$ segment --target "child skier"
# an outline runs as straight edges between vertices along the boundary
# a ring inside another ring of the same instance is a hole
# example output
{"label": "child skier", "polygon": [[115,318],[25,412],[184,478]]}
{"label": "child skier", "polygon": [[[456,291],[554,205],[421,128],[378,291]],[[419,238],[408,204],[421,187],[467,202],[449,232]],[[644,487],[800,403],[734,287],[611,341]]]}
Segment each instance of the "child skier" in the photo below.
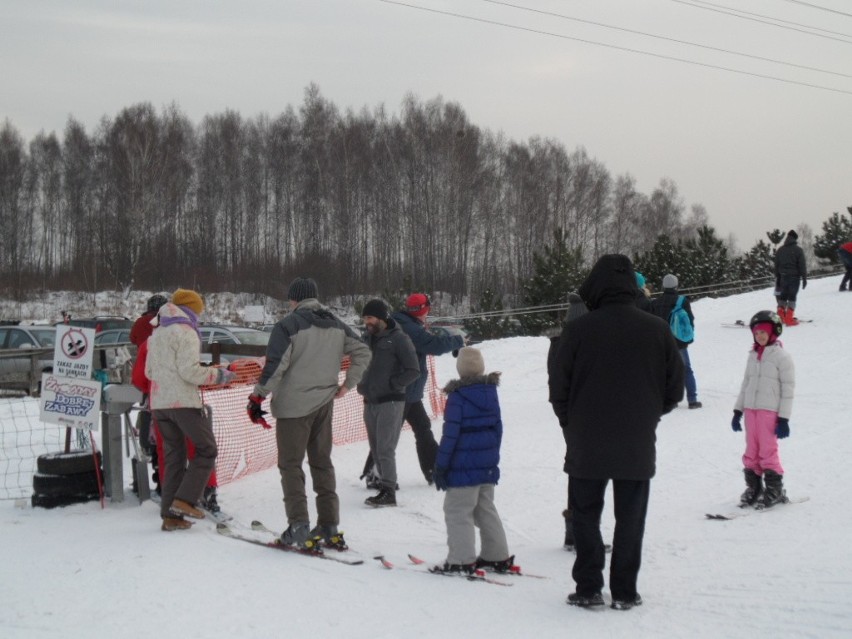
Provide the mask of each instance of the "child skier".
{"label": "child skier", "polygon": [[[503,526],[494,503],[494,490],[499,478],[499,458],[502,435],[502,423],[497,391],[500,373],[494,372],[485,375],[482,354],[478,349],[466,347],[459,350],[456,364],[460,379],[449,382],[444,390],[448,394],[442,435],[437,455],[434,479],[437,490],[446,490],[444,510],[448,539],[448,555],[444,564],[433,568],[431,572],[471,574],[479,567],[505,573],[512,568],[515,556],[510,556]],[[475,528],[479,528],[481,540],[481,555],[476,555]]]}
{"label": "child skier", "polygon": [[734,409],[734,416],[731,423],[734,432],[742,431],[741,419],[745,414],[746,449],[742,458],[747,489],[741,496],[741,508],[748,505],[763,508],[788,501],[782,483],[784,472],[780,462],[778,440],[788,437],[790,432],[789,424],[795,385],[795,372],[792,358],[783,348],[778,338],[781,334],[783,326],[781,318],[773,311],[760,311],[751,318],[749,325],[753,335],[754,345],[748,357],[744,378]]}

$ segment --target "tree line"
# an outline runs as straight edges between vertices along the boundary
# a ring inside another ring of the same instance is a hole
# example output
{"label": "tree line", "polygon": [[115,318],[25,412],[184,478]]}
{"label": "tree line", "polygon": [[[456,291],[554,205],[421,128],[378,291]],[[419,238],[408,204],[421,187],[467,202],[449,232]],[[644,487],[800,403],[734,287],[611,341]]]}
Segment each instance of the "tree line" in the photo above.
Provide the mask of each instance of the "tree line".
{"label": "tree line", "polygon": [[390,114],[382,107],[342,112],[310,84],[301,105],[277,115],[246,118],[232,111],[207,116],[196,126],[173,104],[158,112],[148,102],[129,106],[111,118],[105,116],[91,134],[71,116],[60,139],[55,133],[39,133],[27,144],[8,120],[0,130],[0,286],[18,299],[33,290],[171,289],[180,284],[206,292],[245,291],[281,297],[283,287],[296,274],[316,277],[324,295],[345,297],[364,292],[410,288],[450,293],[455,301],[493,291],[510,300],[519,300],[534,273],[536,258],[556,233],[582,266],[611,251],[637,256],[653,250],[661,234],[674,243],[696,240],[709,219],[700,203],[687,208],[673,180],[663,178],[650,195],[639,192],[631,174],[615,176],[581,147],[570,151],[555,140],[535,137],[521,143],[472,124],[460,105],[437,98],[425,101],[407,95],[398,114]]}

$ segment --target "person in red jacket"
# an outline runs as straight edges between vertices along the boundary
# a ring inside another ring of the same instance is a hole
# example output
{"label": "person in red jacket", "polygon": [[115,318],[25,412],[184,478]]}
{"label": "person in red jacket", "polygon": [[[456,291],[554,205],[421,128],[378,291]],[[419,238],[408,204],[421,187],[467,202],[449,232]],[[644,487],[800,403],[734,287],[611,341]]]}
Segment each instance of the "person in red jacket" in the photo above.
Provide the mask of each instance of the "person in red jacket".
{"label": "person in red jacket", "polygon": [[852,241],[845,243],[838,248],[837,254],[846,270],[840,285],[839,291],[852,291]]}

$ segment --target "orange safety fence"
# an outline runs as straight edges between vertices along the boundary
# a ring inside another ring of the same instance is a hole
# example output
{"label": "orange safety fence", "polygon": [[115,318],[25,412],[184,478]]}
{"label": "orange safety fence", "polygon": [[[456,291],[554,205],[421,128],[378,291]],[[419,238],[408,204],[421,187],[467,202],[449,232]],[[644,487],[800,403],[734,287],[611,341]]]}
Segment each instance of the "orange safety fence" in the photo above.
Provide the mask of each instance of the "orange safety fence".
{"label": "orange safety fence", "polygon": [[[228,368],[237,374],[236,379],[227,386],[202,388],[203,402],[211,408],[214,435],[217,441],[218,453],[215,470],[220,486],[240,478],[269,468],[277,464],[277,454],[274,421],[271,415],[267,417],[272,429],[265,429],[249,420],[246,409],[248,398],[260,375],[264,358],[245,358],[231,362]],[[340,445],[367,440],[366,429],[363,420],[363,398],[353,389],[342,398],[334,401],[332,428],[334,445]],[[431,418],[435,419],[443,415],[446,400],[439,388],[436,377],[434,357],[427,356],[429,378],[424,394],[424,405]],[[347,357],[342,360],[339,382],[343,382],[350,361]],[[268,397],[263,406],[264,410],[270,410]]]}

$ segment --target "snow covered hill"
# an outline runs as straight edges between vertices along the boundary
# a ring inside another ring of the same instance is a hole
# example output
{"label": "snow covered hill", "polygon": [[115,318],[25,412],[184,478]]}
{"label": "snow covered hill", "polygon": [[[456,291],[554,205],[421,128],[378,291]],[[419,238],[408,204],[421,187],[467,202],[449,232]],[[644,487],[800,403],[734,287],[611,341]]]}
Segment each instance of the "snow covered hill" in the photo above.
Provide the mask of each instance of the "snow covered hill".
{"label": "snow covered hill", "polygon": [[[653,483],[639,588],[646,605],[628,612],[576,609],[563,602],[574,586],[570,574],[573,556],[561,549],[567,477],[561,472],[564,443],[546,399],[546,338],[516,338],[482,343],[487,369],[504,372],[500,393],[505,425],[501,481],[496,494],[512,550],[522,568],[549,579],[515,578],[510,589],[417,573],[420,569],[387,571],[371,558],[380,553],[401,567],[409,552],[438,563],[446,553],[441,494],[422,483],[410,431],[403,434],[398,451],[400,477],[399,508],[372,510],[362,504],[369,494],[358,479],[367,451],[366,442],[335,449],[343,528],[351,546],[366,558],[364,566],[345,566],[244,544],[216,535],[213,524],[201,521],[186,533],[161,533],[156,505],[131,498],[102,510],[97,502],[54,510],[16,508],[13,502],[0,502],[0,567],[0,636],[13,639],[137,636],[370,638],[429,637],[749,637],[848,637],[852,631],[852,557],[847,549],[852,513],[846,502],[852,441],[849,433],[852,294],[837,292],[838,277],[812,281],[800,297],[800,315],[815,322],[784,330],[782,340],[797,365],[797,386],[789,438],[780,444],[788,495],[811,500],[730,521],[706,521],[704,513],[733,510],[742,488],[743,435],[730,430],[731,411],[751,341],[749,331],[722,325],[774,306],[770,290],[694,303],[698,336],[690,351],[704,408],[690,411],[683,405],[662,420],[658,430],[658,471]],[[274,469],[221,488],[220,504],[243,522],[258,518],[277,530],[285,525],[279,478]],[[441,384],[456,375],[452,356],[437,360]],[[613,532],[609,502],[603,524],[605,535]]]}

